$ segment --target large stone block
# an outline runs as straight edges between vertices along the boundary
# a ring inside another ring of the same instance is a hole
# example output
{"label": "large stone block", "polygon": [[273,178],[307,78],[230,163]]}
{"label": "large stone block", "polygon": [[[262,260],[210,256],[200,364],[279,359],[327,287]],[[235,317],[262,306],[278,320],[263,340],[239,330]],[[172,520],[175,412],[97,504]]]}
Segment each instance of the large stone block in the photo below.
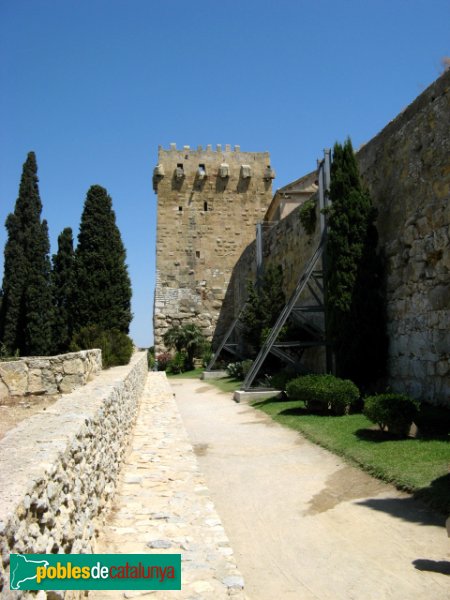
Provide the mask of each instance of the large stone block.
{"label": "large stone block", "polygon": [[21,361],[13,361],[9,362],[0,362],[0,377],[5,385],[7,386],[10,395],[23,395],[27,393],[28,383],[28,368],[25,362]]}

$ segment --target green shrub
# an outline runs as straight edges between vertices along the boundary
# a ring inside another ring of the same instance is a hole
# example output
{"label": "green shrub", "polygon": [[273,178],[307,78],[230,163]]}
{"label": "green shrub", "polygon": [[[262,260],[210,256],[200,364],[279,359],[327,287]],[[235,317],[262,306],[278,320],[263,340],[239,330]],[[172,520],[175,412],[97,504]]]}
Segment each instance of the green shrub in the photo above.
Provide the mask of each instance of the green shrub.
{"label": "green shrub", "polygon": [[207,367],[211,360],[213,356],[213,352],[210,345],[209,344],[205,344],[204,348],[203,348],[201,356],[202,362],[203,367]]}
{"label": "green shrub", "polygon": [[292,380],[287,384],[286,389],[289,398],[304,401],[308,410],[325,412],[330,411],[336,415],[342,415],[349,411],[350,406],[359,399],[359,391],[356,385],[349,380],[343,380],[331,375],[305,375]]}
{"label": "green shrub", "polygon": [[294,373],[287,371],[283,370],[273,374],[270,378],[270,386],[277,390],[286,390],[287,384],[295,378],[298,377]]}
{"label": "green shrub", "polygon": [[242,365],[239,361],[234,363],[229,363],[226,368],[226,370],[229,376],[233,378],[238,380],[243,379],[243,374]]}
{"label": "green shrub", "polygon": [[154,370],[156,358],[155,360],[155,353],[154,346],[153,346],[149,348],[148,349],[147,353],[148,363],[148,369],[152,371]]}
{"label": "green shrub", "polygon": [[371,396],[365,399],[363,414],[370,420],[378,425],[382,431],[388,430],[392,434],[404,437],[408,435],[411,424],[418,414],[419,402],[405,395],[390,393]]}
{"label": "green shrub", "polygon": [[167,367],[167,372],[174,374],[179,374],[184,372],[187,368],[188,357],[186,352],[181,351],[177,351],[172,359],[168,362]]}
{"label": "green shrub", "polygon": [[103,368],[107,368],[115,366],[128,364],[133,352],[133,342],[126,334],[115,329],[109,330],[103,330],[99,325],[91,325],[82,328],[74,335],[70,347],[70,351],[76,351],[89,349],[100,348],[102,352],[102,360]]}
{"label": "green shrub", "polygon": [[312,235],[315,231],[317,219],[316,212],[316,208],[317,200],[315,196],[309,199],[301,206],[299,210],[300,220],[303,227],[308,235]]}
{"label": "green shrub", "polygon": [[229,363],[226,368],[228,375],[233,378],[239,380],[243,380],[246,376],[250,369],[254,361],[248,359],[241,362]]}

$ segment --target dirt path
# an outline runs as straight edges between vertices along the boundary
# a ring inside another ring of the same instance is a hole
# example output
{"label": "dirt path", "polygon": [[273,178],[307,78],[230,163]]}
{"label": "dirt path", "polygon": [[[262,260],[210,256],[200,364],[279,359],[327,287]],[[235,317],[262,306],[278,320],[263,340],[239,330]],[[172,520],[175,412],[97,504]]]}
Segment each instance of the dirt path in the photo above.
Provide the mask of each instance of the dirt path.
{"label": "dirt path", "polygon": [[408,496],[348,465],[332,454],[308,442],[298,434],[273,422],[264,414],[246,405],[235,404],[228,395],[198,380],[171,380],[183,421],[196,451],[200,466],[235,553],[237,564],[245,579],[245,593],[253,600],[406,600],[422,599],[447,600],[450,596],[450,544],[443,526],[443,519],[431,513]]}
{"label": "dirt path", "polygon": [[30,417],[35,414],[46,410],[60,398],[60,394],[56,395],[40,395],[16,396],[8,397],[0,401],[0,439],[2,439],[7,432],[15,427],[22,421]]}

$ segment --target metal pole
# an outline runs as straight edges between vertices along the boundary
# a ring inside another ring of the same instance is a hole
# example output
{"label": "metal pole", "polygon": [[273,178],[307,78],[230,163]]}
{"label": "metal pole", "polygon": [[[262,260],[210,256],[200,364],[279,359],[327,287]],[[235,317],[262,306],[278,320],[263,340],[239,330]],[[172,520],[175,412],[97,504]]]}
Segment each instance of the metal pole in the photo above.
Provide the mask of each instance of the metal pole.
{"label": "metal pole", "polygon": [[263,237],[262,223],[258,222],[256,226],[256,284],[259,288],[263,272],[263,240],[262,235]]}
{"label": "metal pole", "polygon": [[[322,162],[322,176],[319,180],[321,188],[323,207],[325,210],[330,206],[329,194],[331,178],[331,151],[329,148],[324,150],[324,158]],[[325,312],[324,314],[325,320],[325,333],[326,341],[329,342],[327,332],[327,273],[328,269],[327,260],[327,223],[326,216],[323,214],[324,220],[322,233],[324,237],[324,251],[322,259],[323,275],[323,288]],[[326,369],[327,373],[333,372],[333,353],[330,343],[327,343],[325,347],[326,355]]]}

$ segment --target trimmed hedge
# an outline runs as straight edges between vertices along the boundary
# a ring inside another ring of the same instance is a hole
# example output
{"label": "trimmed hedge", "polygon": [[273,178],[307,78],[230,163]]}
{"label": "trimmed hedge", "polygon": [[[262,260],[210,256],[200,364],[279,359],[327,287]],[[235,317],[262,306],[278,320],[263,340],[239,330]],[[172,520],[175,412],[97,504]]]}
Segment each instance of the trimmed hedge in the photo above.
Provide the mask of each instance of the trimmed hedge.
{"label": "trimmed hedge", "polygon": [[325,412],[330,411],[336,415],[341,415],[346,414],[349,410],[351,405],[357,401],[360,394],[356,385],[349,380],[344,380],[329,374],[327,375],[308,375],[296,378],[287,383],[286,390],[289,398],[304,401],[308,410]]}
{"label": "trimmed hedge", "polygon": [[419,405],[418,401],[402,394],[389,393],[372,396],[365,399],[363,414],[370,420],[378,425],[382,431],[388,430],[391,433],[403,437],[407,437],[412,423],[418,415]]}

